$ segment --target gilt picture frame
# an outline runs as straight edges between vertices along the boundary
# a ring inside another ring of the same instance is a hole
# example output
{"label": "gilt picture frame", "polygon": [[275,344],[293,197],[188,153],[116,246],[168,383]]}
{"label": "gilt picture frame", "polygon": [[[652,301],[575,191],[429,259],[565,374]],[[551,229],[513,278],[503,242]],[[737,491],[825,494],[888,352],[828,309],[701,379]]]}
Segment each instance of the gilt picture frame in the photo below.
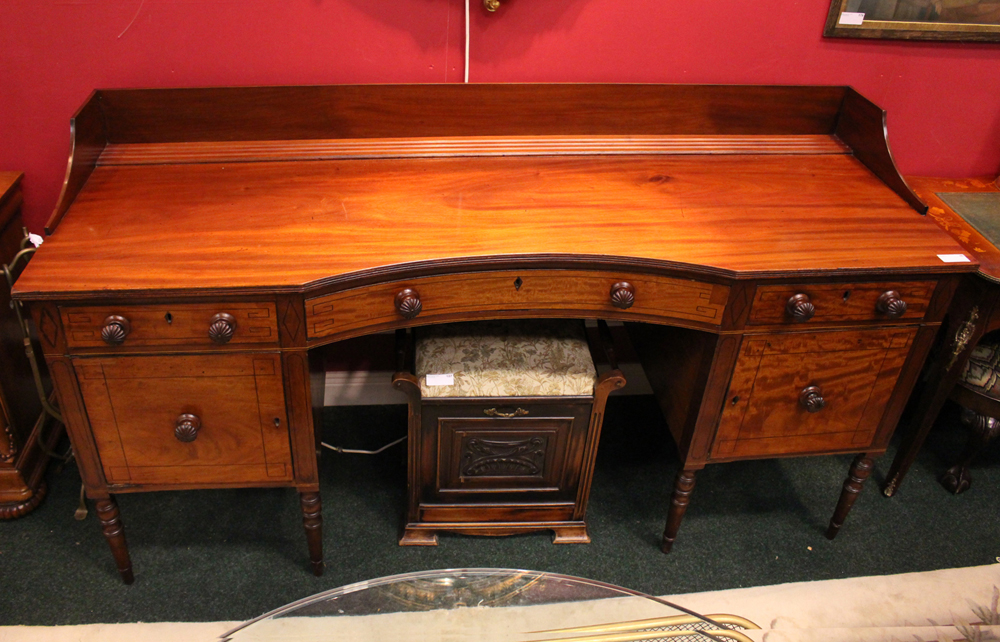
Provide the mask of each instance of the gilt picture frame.
{"label": "gilt picture frame", "polygon": [[823,35],[830,37],[920,40],[986,42],[1000,42],[1000,0],[832,0]]}

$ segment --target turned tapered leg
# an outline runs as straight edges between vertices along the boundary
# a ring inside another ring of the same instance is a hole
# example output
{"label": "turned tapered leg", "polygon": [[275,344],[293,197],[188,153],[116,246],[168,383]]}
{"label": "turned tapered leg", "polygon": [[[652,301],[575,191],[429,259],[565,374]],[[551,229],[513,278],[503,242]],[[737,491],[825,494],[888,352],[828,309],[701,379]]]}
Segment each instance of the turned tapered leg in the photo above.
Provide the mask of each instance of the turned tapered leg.
{"label": "turned tapered leg", "polygon": [[96,500],[96,511],[102,527],[103,533],[110,547],[123,582],[131,585],[134,581],[131,562],[117,504],[114,498],[110,497]]}
{"label": "turned tapered leg", "polygon": [[831,540],[835,538],[862,489],[873,468],[874,463],[872,458],[866,453],[861,453],[856,457],[851,466],[847,478],[844,483],[841,495],[825,536]]}
{"label": "turned tapered leg", "polygon": [[303,516],[303,520],[309,552],[312,571],[315,576],[322,576],[323,570],[322,532],[321,501],[319,492],[301,492],[300,500]]}
{"label": "turned tapered leg", "polygon": [[946,489],[955,494],[962,493],[970,487],[971,481],[970,465],[975,458],[1000,432],[1000,421],[963,407],[961,415],[961,420],[971,431],[967,444],[958,462],[947,470],[940,481]]}
{"label": "turned tapered leg", "polygon": [[671,550],[682,520],[688,506],[695,483],[696,470],[682,470],[676,475],[675,486],[661,544],[661,551],[668,554]]}

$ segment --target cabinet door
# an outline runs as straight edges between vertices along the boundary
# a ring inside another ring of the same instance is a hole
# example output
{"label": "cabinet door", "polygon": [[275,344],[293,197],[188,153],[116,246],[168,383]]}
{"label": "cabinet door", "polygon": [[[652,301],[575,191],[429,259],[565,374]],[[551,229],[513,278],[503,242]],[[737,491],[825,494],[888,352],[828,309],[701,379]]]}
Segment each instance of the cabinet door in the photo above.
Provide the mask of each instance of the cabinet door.
{"label": "cabinet door", "polygon": [[712,451],[712,459],[732,459],[855,450],[861,450],[871,445],[916,333],[916,327],[885,330],[777,334],[744,336]]}
{"label": "cabinet door", "polygon": [[208,484],[275,483],[292,480],[292,465],[279,354],[228,354],[220,355],[76,359],[75,368],[106,478],[110,484],[167,484],[187,487]]}
{"label": "cabinet door", "polygon": [[[495,499],[505,494],[520,501],[575,501],[588,429],[591,403],[588,399],[583,401],[541,402],[517,398],[496,398],[487,400],[424,400],[422,411],[423,428],[422,459],[425,465],[424,499],[461,502]],[[517,414],[513,417],[490,416],[489,410]]]}

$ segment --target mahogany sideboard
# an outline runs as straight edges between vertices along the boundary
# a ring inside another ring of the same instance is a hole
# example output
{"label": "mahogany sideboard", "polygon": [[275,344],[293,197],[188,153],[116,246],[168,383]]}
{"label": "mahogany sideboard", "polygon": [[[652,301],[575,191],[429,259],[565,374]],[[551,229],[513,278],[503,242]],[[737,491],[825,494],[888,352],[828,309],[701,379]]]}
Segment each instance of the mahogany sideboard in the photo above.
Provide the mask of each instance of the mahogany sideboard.
{"label": "mahogany sideboard", "polygon": [[925,209],[897,172],[888,148],[882,110],[847,87],[595,85],[403,85],[124,90],[97,90],[72,120],[73,146],[63,194],[46,229],[50,236],[16,285],[15,296],[30,306],[83,477],[125,581],[133,575],[114,493],[207,487],[292,486],[300,491],[313,570],[322,572],[321,524],[314,423],[321,397],[309,388],[323,374],[310,366],[309,349],[360,335],[418,325],[492,318],[546,317],[614,319],[633,323],[682,460],[664,536],[664,551],[673,543],[698,470],[709,463],[751,458],[857,452],[828,535],[837,531],[878,455],[884,451],[960,277],[977,265],[941,260],[964,250],[920,213]]}

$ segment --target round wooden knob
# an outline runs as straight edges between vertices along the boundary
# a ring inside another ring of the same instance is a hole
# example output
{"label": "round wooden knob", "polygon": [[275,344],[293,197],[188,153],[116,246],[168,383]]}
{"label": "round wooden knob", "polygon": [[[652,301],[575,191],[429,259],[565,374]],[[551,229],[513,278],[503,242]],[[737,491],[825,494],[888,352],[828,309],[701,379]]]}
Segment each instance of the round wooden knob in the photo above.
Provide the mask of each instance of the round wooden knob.
{"label": "round wooden knob", "polygon": [[175,423],[175,436],[179,441],[187,443],[192,442],[197,438],[201,425],[200,419],[196,415],[187,413],[179,416]]}
{"label": "round wooden knob", "polygon": [[812,385],[805,388],[800,392],[799,399],[800,404],[810,413],[817,413],[825,407],[825,403],[820,386]]}
{"label": "round wooden knob", "polygon": [[890,319],[895,319],[900,317],[907,311],[907,303],[902,299],[897,291],[891,290],[881,294],[876,303],[876,311]]}
{"label": "round wooden knob", "polygon": [[795,322],[804,322],[809,320],[815,315],[815,306],[811,303],[810,298],[807,294],[802,293],[798,293],[789,298],[786,304],[786,313],[791,316]]}
{"label": "round wooden knob", "polygon": [[116,315],[111,315],[106,318],[101,333],[102,340],[109,345],[121,345],[131,330],[130,322],[124,317]]}
{"label": "round wooden knob", "polygon": [[394,302],[395,308],[400,315],[406,319],[412,319],[419,315],[422,309],[422,305],[419,294],[416,290],[407,287],[396,294]]}
{"label": "round wooden knob", "polygon": [[610,298],[612,305],[621,309],[627,309],[633,306],[635,299],[635,289],[633,285],[627,282],[618,282],[611,287]]}
{"label": "round wooden knob", "polygon": [[237,324],[236,320],[232,315],[225,313],[220,313],[213,316],[210,322],[208,333],[209,338],[214,342],[218,344],[224,344],[230,341],[236,330]]}

